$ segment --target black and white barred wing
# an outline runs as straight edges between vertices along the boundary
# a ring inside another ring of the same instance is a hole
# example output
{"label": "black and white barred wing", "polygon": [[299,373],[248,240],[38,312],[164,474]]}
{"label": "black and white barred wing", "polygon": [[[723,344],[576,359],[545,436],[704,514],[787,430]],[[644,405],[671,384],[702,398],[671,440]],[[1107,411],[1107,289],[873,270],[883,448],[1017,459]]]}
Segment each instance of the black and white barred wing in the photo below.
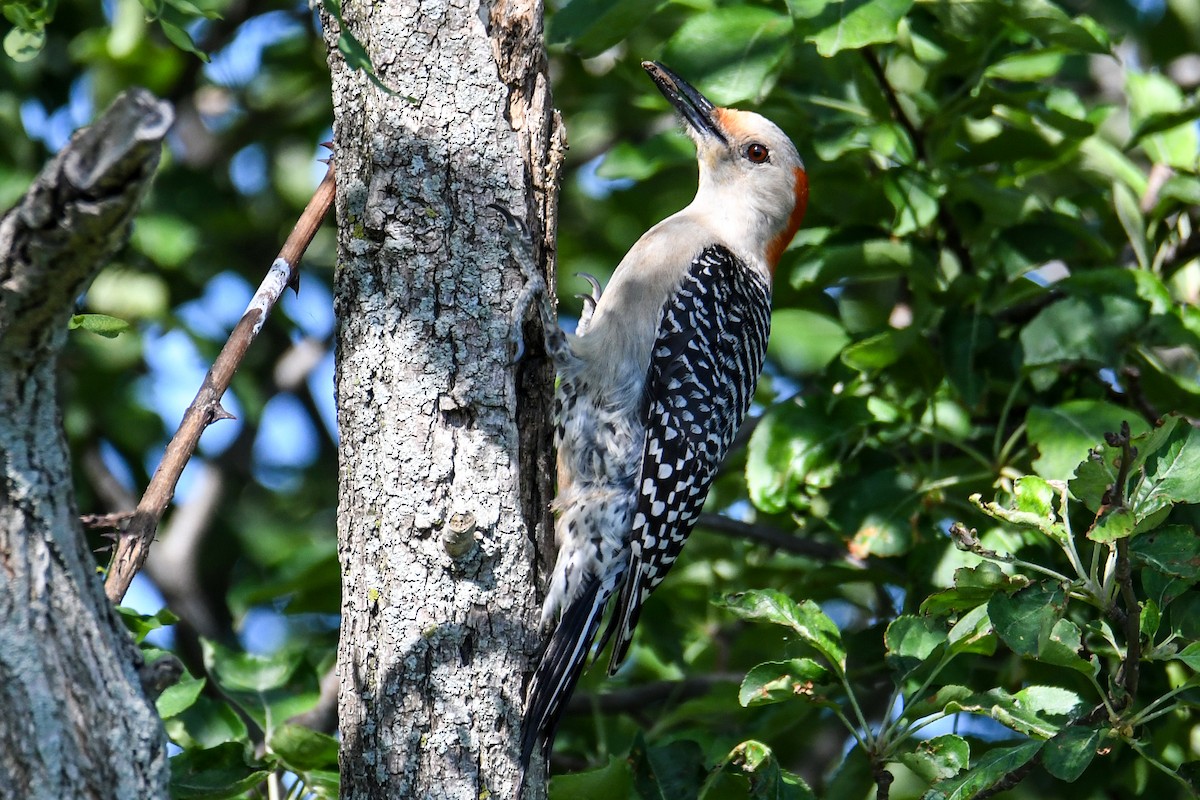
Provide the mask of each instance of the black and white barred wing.
{"label": "black and white barred wing", "polygon": [[695,260],[679,289],[664,306],[648,372],[643,403],[646,430],[631,541],[631,559],[617,607],[605,636],[618,632],[609,669],[612,673],[625,658],[643,602],[661,582],[674,563],[700,513],[717,469],[749,408],[763,364],[770,323],[770,294],[765,280],[722,246],[709,246]]}

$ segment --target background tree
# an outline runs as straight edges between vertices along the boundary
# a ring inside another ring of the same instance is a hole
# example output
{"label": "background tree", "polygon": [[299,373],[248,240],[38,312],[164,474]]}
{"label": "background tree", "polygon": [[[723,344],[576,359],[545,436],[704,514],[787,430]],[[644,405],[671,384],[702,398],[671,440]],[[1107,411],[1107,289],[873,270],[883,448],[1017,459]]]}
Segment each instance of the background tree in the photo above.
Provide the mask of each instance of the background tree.
{"label": "background tree", "polygon": [[[557,245],[567,298],[576,270],[605,275],[648,224],[686,203],[692,189],[692,154],[637,62],[660,57],[719,102],[756,107],[794,135],[809,164],[813,201],[805,228],[779,267],[771,357],[753,429],[715,490],[708,519],[644,614],[633,659],[615,681],[587,676],[557,743],[552,797],[806,796],[800,776],[818,797],[984,797],[1188,795],[1193,748],[1196,469],[1191,426],[1162,414],[1196,415],[1195,227],[1199,24],[1190,3],[911,2],[655,4],[577,0],[548,12],[551,76],[569,136]],[[135,330],[111,340],[76,331],[66,352],[67,423],[83,511],[116,509],[144,484],[163,440],[168,390],[181,362],[206,363],[315,181],[310,158],[330,122],[323,48],[304,9],[213,3],[224,19],[179,26],[215,57],[211,68],[165,43],[177,34],[130,1],[102,8],[62,2],[35,58],[3,64],[0,124],[7,125],[0,195],[14,200],[66,132],[135,78],[180,106],[167,160],[127,249],[82,302],[135,323]],[[288,300],[235,382],[239,421],[216,424],[202,443],[205,466],[186,482],[150,572],[181,619],[172,642],[194,675],[160,700],[180,777],[238,775],[252,785],[279,761],[245,763],[242,743],[298,710],[329,708],[318,681],[332,663],[338,610],[328,346],[331,237],[315,242],[298,300]],[[332,784],[331,742],[289,728],[275,755],[314,792]],[[385,75],[391,49],[365,37],[363,44]]]}

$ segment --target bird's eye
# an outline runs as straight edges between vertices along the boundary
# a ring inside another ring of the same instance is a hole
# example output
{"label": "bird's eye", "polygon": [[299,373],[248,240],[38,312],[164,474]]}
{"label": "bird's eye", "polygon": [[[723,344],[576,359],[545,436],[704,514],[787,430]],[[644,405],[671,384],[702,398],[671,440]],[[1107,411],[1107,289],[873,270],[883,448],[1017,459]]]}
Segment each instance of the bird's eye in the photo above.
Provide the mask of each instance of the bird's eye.
{"label": "bird's eye", "polygon": [[745,155],[747,159],[756,164],[762,164],[769,160],[769,149],[764,145],[756,142],[748,145],[745,151]]}

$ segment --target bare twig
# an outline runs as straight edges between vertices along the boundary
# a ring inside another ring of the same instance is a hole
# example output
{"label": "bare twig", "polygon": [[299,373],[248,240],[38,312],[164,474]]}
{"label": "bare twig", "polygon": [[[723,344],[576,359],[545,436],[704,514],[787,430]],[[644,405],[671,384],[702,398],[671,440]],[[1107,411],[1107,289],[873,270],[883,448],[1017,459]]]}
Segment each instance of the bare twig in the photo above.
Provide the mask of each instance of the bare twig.
{"label": "bare twig", "polygon": [[568,714],[584,714],[596,711],[607,714],[612,714],[644,711],[648,706],[671,702],[676,703],[702,696],[716,686],[740,683],[744,675],[731,673],[725,674],[720,673],[692,677],[677,681],[658,681],[598,694],[575,693],[570,699],[566,710]]}
{"label": "bare twig", "polygon": [[259,332],[266,318],[285,288],[298,282],[298,263],[332,204],[334,197],[334,172],[331,166],[288,238],[241,319],[210,369],[194,400],[187,410],[131,520],[126,535],[119,542],[109,569],[105,585],[106,594],[113,603],[119,602],[145,561],[159,522],[173,494],[177,481],[207,426],[218,419],[231,418],[219,403],[247,350]]}
{"label": "bare twig", "polygon": [[[1140,631],[1140,608],[1132,584],[1128,537],[1123,537],[1116,540],[1117,562],[1115,575],[1124,606],[1124,622],[1126,642],[1126,655],[1120,670],[1121,683],[1128,696],[1122,705],[1131,704],[1138,688],[1141,652]],[[1104,436],[1108,444],[1121,450],[1117,480],[1109,490],[1105,502],[1113,509],[1125,508],[1125,493],[1129,475],[1130,465],[1137,452],[1131,445],[1131,430],[1127,421],[1122,423],[1120,433],[1109,433]]]}
{"label": "bare twig", "polygon": [[889,800],[890,794],[890,787],[894,781],[894,777],[886,767],[885,763],[881,762],[873,766],[873,776],[877,787],[876,800]]}
{"label": "bare twig", "polygon": [[728,536],[756,541],[777,549],[824,560],[835,560],[849,557],[844,548],[796,536],[780,529],[768,525],[747,523],[720,514],[701,513],[697,526]]}
{"label": "bare twig", "polygon": [[221,471],[209,464],[199,461],[199,471],[187,501],[179,506],[173,514],[162,538],[162,542],[146,560],[145,571],[162,593],[167,605],[194,633],[209,639],[221,639],[229,633],[225,606],[216,607],[211,590],[206,592],[199,569],[200,553],[224,494]]}
{"label": "bare twig", "polygon": [[120,531],[128,520],[132,518],[134,512],[112,512],[114,513],[80,515],[80,523],[87,528],[99,530]]}

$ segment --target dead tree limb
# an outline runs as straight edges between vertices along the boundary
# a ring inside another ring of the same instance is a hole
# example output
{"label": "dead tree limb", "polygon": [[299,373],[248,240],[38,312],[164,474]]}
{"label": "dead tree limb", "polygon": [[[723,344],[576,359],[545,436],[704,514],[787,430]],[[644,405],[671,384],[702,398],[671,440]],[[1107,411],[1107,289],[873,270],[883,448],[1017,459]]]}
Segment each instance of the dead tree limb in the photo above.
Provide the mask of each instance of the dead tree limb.
{"label": "dead tree limb", "polygon": [[118,541],[105,583],[106,594],[112,603],[118,603],[145,562],[160,521],[173,495],[177,482],[207,426],[218,420],[232,417],[219,403],[249,347],[260,331],[265,320],[287,286],[298,287],[298,264],[334,200],[334,171],[330,167],[238,323],[207,374],[195,398],[187,410],[123,535]]}

